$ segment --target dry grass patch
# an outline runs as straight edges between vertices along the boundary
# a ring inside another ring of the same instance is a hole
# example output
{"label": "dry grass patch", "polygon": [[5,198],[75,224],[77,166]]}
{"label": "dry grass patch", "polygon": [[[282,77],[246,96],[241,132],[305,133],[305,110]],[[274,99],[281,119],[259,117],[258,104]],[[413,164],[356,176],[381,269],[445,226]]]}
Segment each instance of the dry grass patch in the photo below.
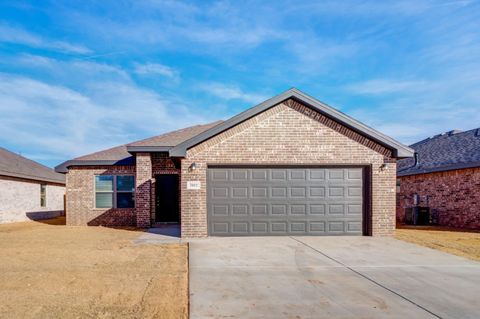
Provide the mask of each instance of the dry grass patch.
{"label": "dry grass patch", "polygon": [[436,249],[449,253],[475,260],[480,261],[480,232],[469,231],[445,227],[423,226],[410,227],[405,226],[400,228],[397,228],[395,236],[398,239]]}
{"label": "dry grass patch", "polygon": [[46,223],[32,222],[0,225],[0,318],[186,318],[188,314],[188,250],[186,244],[136,245],[133,241],[143,233],[129,229],[113,229],[101,227],[71,227],[62,225],[61,218]]}

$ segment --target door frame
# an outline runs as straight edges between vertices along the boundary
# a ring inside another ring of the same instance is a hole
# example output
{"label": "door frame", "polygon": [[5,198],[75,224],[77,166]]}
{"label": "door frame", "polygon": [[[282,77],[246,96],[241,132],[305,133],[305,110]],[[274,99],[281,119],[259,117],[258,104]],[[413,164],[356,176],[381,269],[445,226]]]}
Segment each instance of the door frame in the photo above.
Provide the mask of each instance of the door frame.
{"label": "door frame", "polygon": [[[154,204],[154,214],[153,223],[164,224],[164,223],[179,224],[181,223],[181,203],[180,205],[181,197],[181,174],[172,172],[156,174],[154,174],[155,181],[154,192],[154,196],[153,200]],[[159,210],[157,204],[158,189],[159,185],[157,182],[157,178],[165,175],[174,176],[178,177],[177,178],[177,199],[176,203],[177,211],[177,221],[157,221],[157,214],[159,214]]]}
{"label": "door frame", "polygon": [[[363,186],[363,204],[362,227],[362,236],[372,236],[372,180],[372,164],[297,164],[247,164],[243,163],[223,164],[214,163],[210,164],[207,163],[207,169],[224,168],[323,168],[327,169],[332,168],[362,168]],[[208,203],[206,202],[207,231],[210,237],[210,224],[208,221]],[[208,193],[208,172],[206,172],[206,189]],[[207,194],[206,199],[208,202],[208,196]]]}

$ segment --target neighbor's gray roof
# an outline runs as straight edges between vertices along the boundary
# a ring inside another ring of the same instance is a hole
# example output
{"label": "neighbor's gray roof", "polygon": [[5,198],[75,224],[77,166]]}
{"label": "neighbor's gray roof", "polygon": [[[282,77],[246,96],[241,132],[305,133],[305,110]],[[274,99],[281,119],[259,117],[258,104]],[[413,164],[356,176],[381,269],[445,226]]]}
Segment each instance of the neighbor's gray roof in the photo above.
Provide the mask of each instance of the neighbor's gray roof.
{"label": "neighbor's gray roof", "polygon": [[48,182],[65,184],[65,176],[56,172],[52,169],[29,159],[0,147],[0,175],[5,176]]}
{"label": "neighbor's gray roof", "polygon": [[163,148],[167,151],[176,145],[217,125],[223,121],[217,121],[212,123],[201,125],[197,125],[170,132],[160,135],[123,145],[118,146],[86,155],[67,161],[57,166],[55,170],[60,173],[66,173],[69,166],[80,165],[130,165],[134,163],[134,158],[130,152],[141,151],[146,148],[151,148],[147,151],[154,151],[154,149]]}
{"label": "neighbor's gray roof", "polygon": [[397,170],[399,176],[413,175],[418,174],[458,169],[476,167],[480,167],[480,128],[463,132],[456,130],[437,135],[426,139],[416,143],[411,146],[418,155],[418,162],[416,167],[414,159],[405,159],[398,161]]}

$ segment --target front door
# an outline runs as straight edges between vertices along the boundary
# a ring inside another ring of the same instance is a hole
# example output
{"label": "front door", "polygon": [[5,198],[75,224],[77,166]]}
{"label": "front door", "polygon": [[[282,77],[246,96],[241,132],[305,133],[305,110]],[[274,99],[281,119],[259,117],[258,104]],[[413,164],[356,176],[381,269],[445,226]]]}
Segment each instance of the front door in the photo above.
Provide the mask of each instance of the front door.
{"label": "front door", "polygon": [[156,175],[155,200],[156,207],[155,214],[155,222],[179,222],[179,175],[173,174],[163,174],[161,175]]}

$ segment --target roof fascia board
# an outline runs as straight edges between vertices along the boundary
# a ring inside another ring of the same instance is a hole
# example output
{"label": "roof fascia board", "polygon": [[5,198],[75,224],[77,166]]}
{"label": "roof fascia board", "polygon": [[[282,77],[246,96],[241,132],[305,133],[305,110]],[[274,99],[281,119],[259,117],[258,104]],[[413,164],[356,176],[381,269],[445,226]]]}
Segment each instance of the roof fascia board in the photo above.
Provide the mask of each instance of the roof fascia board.
{"label": "roof fascia board", "polygon": [[294,88],[292,88],[245,111],[218,125],[176,146],[169,150],[170,157],[185,157],[188,149],[254,116],[276,105],[289,98],[294,98],[307,105],[313,109],[332,118],[342,124],[354,130],[363,135],[368,137],[393,150],[393,155],[398,158],[413,157],[414,150],[371,128],[355,120],[344,113],[340,112],[310,96]]}
{"label": "roof fascia board", "polygon": [[408,171],[404,172],[397,172],[398,177],[415,175],[432,173],[437,172],[441,172],[455,170],[480,167],[480,162],[473,162],[471,163],[459,163],[446,166],[427,169],[421,169],[413,170],[409,172]]}
{"label": "roof fascia board", "polygon": [[0,171],[0,176],[3,176],[12,178],[16,178],[34,181],[39,182],[45,182],[57,184],[65,185],[65,181],[57,180],[48,178],[33,176],[28,175],[24,174],[6,172],[4,171]]}
{"label": "roof fascia board", "polygon": [[127,150],[129,153],[148,152],[167,152],[173,147],[171,146],[127,146]]}
{"label": "roof fascia board", "polygon": [[185,141],[170,149],[169,154],[172,157],[185,157],[187,149],[202,142],[207,139],[216,135],[258,114],[279,103],[283,101],[291,96],[290,90],[269,99],[231,118],[208,130]]}
{"label": "roof fascia board", "polygon": [[68,172],[68,168],[72,166],[109,166],[114,165],[120,162],[122,162],[118,160],[69,160],[55,167],[55,171],[58,173],[66,173]]}

